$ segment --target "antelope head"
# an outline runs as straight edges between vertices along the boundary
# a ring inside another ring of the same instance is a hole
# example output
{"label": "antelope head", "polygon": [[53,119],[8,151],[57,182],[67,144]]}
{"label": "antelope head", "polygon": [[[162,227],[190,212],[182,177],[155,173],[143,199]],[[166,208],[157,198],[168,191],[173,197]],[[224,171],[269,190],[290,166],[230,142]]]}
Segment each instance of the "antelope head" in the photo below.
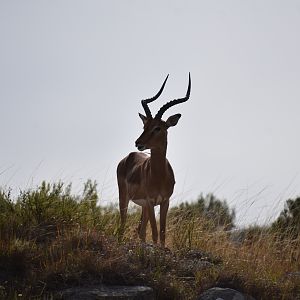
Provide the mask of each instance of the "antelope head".
{"label": "antelope head", "polygon": [[143,107],[146,115],[140,114],[139,115],[143,122],[144,126],[143,132],[140,136],[135,143],[138,150],[142,151],[148,149],[165,149],[167,144],[167,132],[168,128],[176,125],[182,114],[176,114],[169,117],[166,121],[162,120],[162,117],[166,110],[173,106],[184,102],[188,100],[190,95],[191,87],[191,83],[190,72],[189,75],[189,80],[187,92],[185,97],[173,100],[167,103],[161,107],[153,119],[150,109],[149,110],[148,103],[150,103],[157,99],[161,94],[163,90],[169,75],[165,79],[162,86],[158,92],[154,97],[147,99],[141,101]]}

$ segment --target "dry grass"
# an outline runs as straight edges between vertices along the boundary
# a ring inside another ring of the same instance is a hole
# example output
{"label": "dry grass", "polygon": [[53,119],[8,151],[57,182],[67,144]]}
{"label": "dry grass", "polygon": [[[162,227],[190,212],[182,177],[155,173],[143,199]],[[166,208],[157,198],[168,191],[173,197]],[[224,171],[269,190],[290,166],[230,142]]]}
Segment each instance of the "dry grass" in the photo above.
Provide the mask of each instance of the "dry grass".
{"label": "dry grass", "polygon": [[234,241],[233,235],[221,229],[216,231],[211,232],[203,228],[204,221],[199,219],[197,220],[179,220],[169,228],[169,245],[174,249],[188,249],[191,245],[193,249],[200,249],[206,252],[211,253],[213,257],[221,259],[222,263],[211,269],[205,275],[203,271],[196,274],[196,285],[201,287],[201,291],[213,286],[224,286],[234,288],[249,294],[259,299],[300,299],[300,235],[295,239],[288,237],[283,238],[276,232],[267,228],[245,229],[241,234],[245,236],[239,241]]}
{"label": "dry grass", "polygon": [[[163,250],[158,247],[143,245],[137,240],[136,229],[139,217],[139,213],[133,213],[129,217],[125,236],[121,239],[118,232],[119,216],[115,209],[101,209],[96,204],[97,196],[95,186],[90,182],[82,196],[72,196],[69,189],[64,189],[61,185],[51,186],[43,185],[37,190],[22,194],[15,202],[11,200],[9,193],[0,192],[0,298],[9,299],[50,298],[58,291],[65,288],[103,283],[109,284],[146,285],[154,288],[157,299],[193,299],[202,291],[214,286],[232,287],[260,299],[300,299],[300,237],[281,237],[279,233],[269,228],[251,228],[243,231],[236,236],[221,228],[213,229],[205,218],[197,217],[188,218],[184,215],[170,215],[168,222],[167,245],[170,250]],[[183,268],[184,264],[194,263],[198,261],[209,262],[206,267],[189,269]],[[201,253],[201,257],[190,259],[191,250]],[[150,242],[150,231],[147,238]]]}

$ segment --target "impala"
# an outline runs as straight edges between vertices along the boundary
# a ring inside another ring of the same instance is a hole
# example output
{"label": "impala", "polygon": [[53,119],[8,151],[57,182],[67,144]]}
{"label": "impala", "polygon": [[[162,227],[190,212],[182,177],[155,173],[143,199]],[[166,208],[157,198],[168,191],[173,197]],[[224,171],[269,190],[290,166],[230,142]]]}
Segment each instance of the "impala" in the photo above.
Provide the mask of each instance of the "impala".
{"label": "impala", "polygon": [[160,204],[160,245],[165,248],[166,217],[169,206],[169,200],[173,192],[175,181],[174,174],[171,166],[166,157],[167,145],[167,129],[176,125],[182,114],[177,114],[170,116],[165,122],[161,119],[166,110],[173,106],[186,101],[189,99],[191,88],[191,79],[189,73],[189,80],[187,92],[185,97],[173,100],[163,105],[153,119],[148,103],[152,102],[160,96],[163,90],[169,75],[165,79],[161,88],[155,96],[141,101],[143,107],[146,115],[138,114],[144,123],[144,131],[134,143],[139,151],[150,149],[150,156],[144,153],[138,152],[133,152],[120,161],[117,168],[117,176],[119,191],[119,204],[121,220],[120,233],[124,234],[129,199],[142,207],[142,214],[138,229],[139,238],[144,242],[146,237],[146,227],[149,219],[151,225],[153,242],[156,244],[158,239],[158,232],[156,222],[154,207]]}

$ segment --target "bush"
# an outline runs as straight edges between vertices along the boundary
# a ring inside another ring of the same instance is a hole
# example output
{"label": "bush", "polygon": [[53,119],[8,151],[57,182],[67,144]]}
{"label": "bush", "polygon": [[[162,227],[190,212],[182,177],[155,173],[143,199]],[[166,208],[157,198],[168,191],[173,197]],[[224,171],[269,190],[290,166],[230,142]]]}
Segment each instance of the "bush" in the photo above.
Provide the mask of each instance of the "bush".
{"label": "bush", "polygon": [[54,236],[56,232],[63,231],[65,228],[74,226],[93,227],[101,228],[102,224],[102,209],[97,204],[98,199],[96,183],[89,180],[85,183],[83,192],[81,196],[73,196],[71,193],[71,184],[65,186],[62,182],[52,184],[44,182],[34,190],[28,190],[20,193],[15,202],[11,198],[10,192],[0,191],[0,233],[2,238],[14,236],[18,238],[23,238],[36,239],[43,241]]}
{"label": "bush", "polygon": [[234,227],[235,213],[234,209],[230,209],[226,201],[217,199],[213,194],[209,194],[204,197],[201,193],[196,202],[189,203],[187,202],[180,204],[179,207],[175,207],[170,210],[170,217],[179,215],[189,220],[199,218],[206,223],[206,227],[210,228],[211,230],[215,230],[221,227],[226,230],[230,230]]}
{"label": "bush", "polygon": [[300,197],[298,197],[294,199],[288,199],[285,204],[284,210],[282,211],[277,219],[272,225],[272,229],[281,233],[281,236],[289,237],[293,239],[296,239],[300,234]]}

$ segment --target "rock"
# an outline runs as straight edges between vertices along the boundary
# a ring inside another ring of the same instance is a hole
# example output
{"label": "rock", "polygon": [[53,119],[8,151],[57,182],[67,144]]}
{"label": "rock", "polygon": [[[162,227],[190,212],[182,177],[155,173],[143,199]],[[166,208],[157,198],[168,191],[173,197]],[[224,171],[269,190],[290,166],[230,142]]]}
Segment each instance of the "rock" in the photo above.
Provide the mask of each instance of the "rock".
{"label": "rock", "polygon": [[144,286],[111,286],[99,285],[101,286],[85,287],[80,287],[70,288],[62,291],[58,293],[58,295],[53,299],[78,300],[99,300],[97,299],[114,300],[119,299],[126,300],[133,299],[140,300],[154,300],[154,293],[152,288]]}
{"label": "rock", "polygon": [[214,267],[215,265],[212,261],[214,260],[206,253],[202,251],[198,250],[189,250],[184,256],[179,259],[177,263],[177,267],[182,275],[190,277],[195,276],[195,273],[208,268]]}
{"label": "rock", "polygon": [[190,250],[185,254],[185,258],[191,259],[208,260],[210,256],[208,253],[204,252],[205,251],[190,249],[192,250]]}
{"label": "rock", "polygon": [[300,277],[300,272],[299,271],[297,272],[290,272],[286,274],[286,277]]}
{"label": "rock", "polygon": [[179,269],[181,274],[185,276],[195,276],[195,273],[205,269],[210,268],[214,266],[213,264],[207,261],[203,261],[195,259],[196,260],[183,259],[182,260],[178,262],[178,269]]}
{"label": "rock", "polygon": [[200,295],[197,299],[198,300],[255,300],[254,298],[248,295],[244,294],[241,293],[233,289],[227,288],[221,288],[215,287],[206,291]]}
{"label": "rock", "polygon": [[209,262],[213,264],[217,264],[221,263],[221,262],[220,258],[214,257],[210,254],[206,252],[199,250],[191,249],[193,250],[189,250],[184,256],[184,258],[194,260],[199,260]]}

